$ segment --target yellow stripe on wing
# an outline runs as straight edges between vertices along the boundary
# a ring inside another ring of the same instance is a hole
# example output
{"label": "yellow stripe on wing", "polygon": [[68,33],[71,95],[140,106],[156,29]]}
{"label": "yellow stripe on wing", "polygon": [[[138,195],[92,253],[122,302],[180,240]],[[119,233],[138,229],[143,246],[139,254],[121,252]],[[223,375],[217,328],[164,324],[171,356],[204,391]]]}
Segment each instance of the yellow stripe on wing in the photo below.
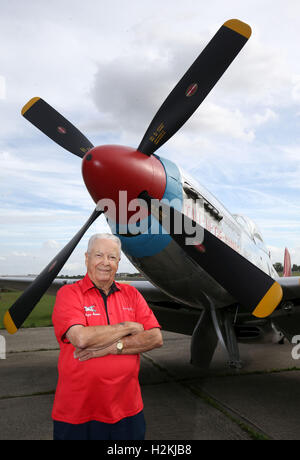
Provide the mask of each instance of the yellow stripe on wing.
{"label": "yellow stripe on wing", "polygon": [[250,38],[252,32],[251,27],[247,24],[237,19],[232,19],[225,22],[224,25],[225,26],[233,30],[241,35],[242,35],[248,39]]}
{"label": "yellow stripe on wing", "polygon": [[21,114],[23,115],[40,99],[40,97],[33,97],[35,98],[30,99],[24,106],[21,111]]}
{"label": "yellow stripe on wing", "polygon": [[280,302],[282,298],[283,294],[281,286],[276,282],[274,283],[261,300],[252,313],[255,316],[259,318],[264,318],[268,316],[273,312]]}

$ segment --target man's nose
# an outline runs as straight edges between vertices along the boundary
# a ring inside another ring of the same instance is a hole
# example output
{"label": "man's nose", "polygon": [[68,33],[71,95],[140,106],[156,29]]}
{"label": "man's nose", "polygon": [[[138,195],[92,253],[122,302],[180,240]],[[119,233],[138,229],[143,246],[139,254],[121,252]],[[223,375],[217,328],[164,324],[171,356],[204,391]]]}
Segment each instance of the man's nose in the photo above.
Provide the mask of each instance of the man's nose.
{"label": "man's nose", "polygon": [[110,261],[109,257],[104,255],[102,258],[102,263],[104,263],[106,265],[110,265]]}

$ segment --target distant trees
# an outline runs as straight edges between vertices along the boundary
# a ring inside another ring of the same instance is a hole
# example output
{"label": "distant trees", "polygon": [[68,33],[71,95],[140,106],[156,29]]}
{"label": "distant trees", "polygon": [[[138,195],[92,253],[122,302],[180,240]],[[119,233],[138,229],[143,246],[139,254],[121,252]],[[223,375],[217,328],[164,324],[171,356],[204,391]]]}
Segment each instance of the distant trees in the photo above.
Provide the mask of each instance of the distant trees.
{"label": "distant trees", "polygon": [[283,267],[282,263],[278,262],[277,262],[273,265],[275,269],[279,274],[279,272],[283,272]]}
{"label": "distant trees", "polygon": [[[283,272],[283,268],[284,268],[282,264],[283,263],[277,262],[273,265],[275,269],[278,273],[279,273]],[[293,264],[292,268],[292,272],[300,272],[300,265]]]}

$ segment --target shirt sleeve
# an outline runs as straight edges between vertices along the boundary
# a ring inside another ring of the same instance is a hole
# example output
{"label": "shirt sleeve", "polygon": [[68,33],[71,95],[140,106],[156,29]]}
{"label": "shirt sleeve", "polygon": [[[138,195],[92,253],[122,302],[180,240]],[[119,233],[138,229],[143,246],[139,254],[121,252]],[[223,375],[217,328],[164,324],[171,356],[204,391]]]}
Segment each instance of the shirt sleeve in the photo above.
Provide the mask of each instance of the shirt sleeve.
{"label": "shirt sleeve", "polygon": [[56,337],[59,342],[69,343],[65,336],[67,332],[72,326],[76,325],[80,325],[87,326],[86,318],[80,301],[80,297],[75,286],[73,285],[66,285],[59,289],[57,294],[53,312],[52,316],[52,320]]}
{"label": "shirt sleeve", "polygon": [[135,288],[133,288],[135,292],[136,312],[136,321],[144,326],[144,330],[148,330],[154,328],[161,328],[161,327],[156,318],[153,312],[148,305],[146,301],[140,292]]}

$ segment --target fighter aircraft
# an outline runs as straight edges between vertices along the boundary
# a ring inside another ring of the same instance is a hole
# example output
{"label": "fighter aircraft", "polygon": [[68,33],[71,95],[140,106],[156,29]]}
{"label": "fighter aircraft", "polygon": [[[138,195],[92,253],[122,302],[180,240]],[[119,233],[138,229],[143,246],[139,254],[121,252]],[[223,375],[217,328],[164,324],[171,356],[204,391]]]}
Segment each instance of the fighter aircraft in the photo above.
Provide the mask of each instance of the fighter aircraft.
{"label": "fighter aircraft", "polygon": [[[135,267],[149,280],[135,284],[149,302],[164,329],[191,335],[191,363],[208,368],[219,341],[227,353],[230,365],[240,367],[238,340],[259,340],[274,326],[290,339],[297,331],[297,305],[300,299],[300,278],[286,276],[281,278],[276,273],[260,232],[255,224],[245,216],[231,214],[209,191],[192,179],[173,162],[154,153],[177,132],[196,110],[250,38],[252,29],[240,20],[234,19],[225,22],[171,92],[154,117],[137,149],[113,145],[95,147],[81,132],[39,96],[32,99],[21,109],[24,117],[59,145],[82,159],[82,172],[85,185],[97,206],[81,229],[25,290],[5,315],[4,324],[9,333],[15,333],[47,290],[57,291],[62,282],[55,279],[76,246],[89,227],[103,213],[112,231],[120,237],[123,251]],[[13,286],[24,289],[28,281],[2,278],[0,286]]]}

